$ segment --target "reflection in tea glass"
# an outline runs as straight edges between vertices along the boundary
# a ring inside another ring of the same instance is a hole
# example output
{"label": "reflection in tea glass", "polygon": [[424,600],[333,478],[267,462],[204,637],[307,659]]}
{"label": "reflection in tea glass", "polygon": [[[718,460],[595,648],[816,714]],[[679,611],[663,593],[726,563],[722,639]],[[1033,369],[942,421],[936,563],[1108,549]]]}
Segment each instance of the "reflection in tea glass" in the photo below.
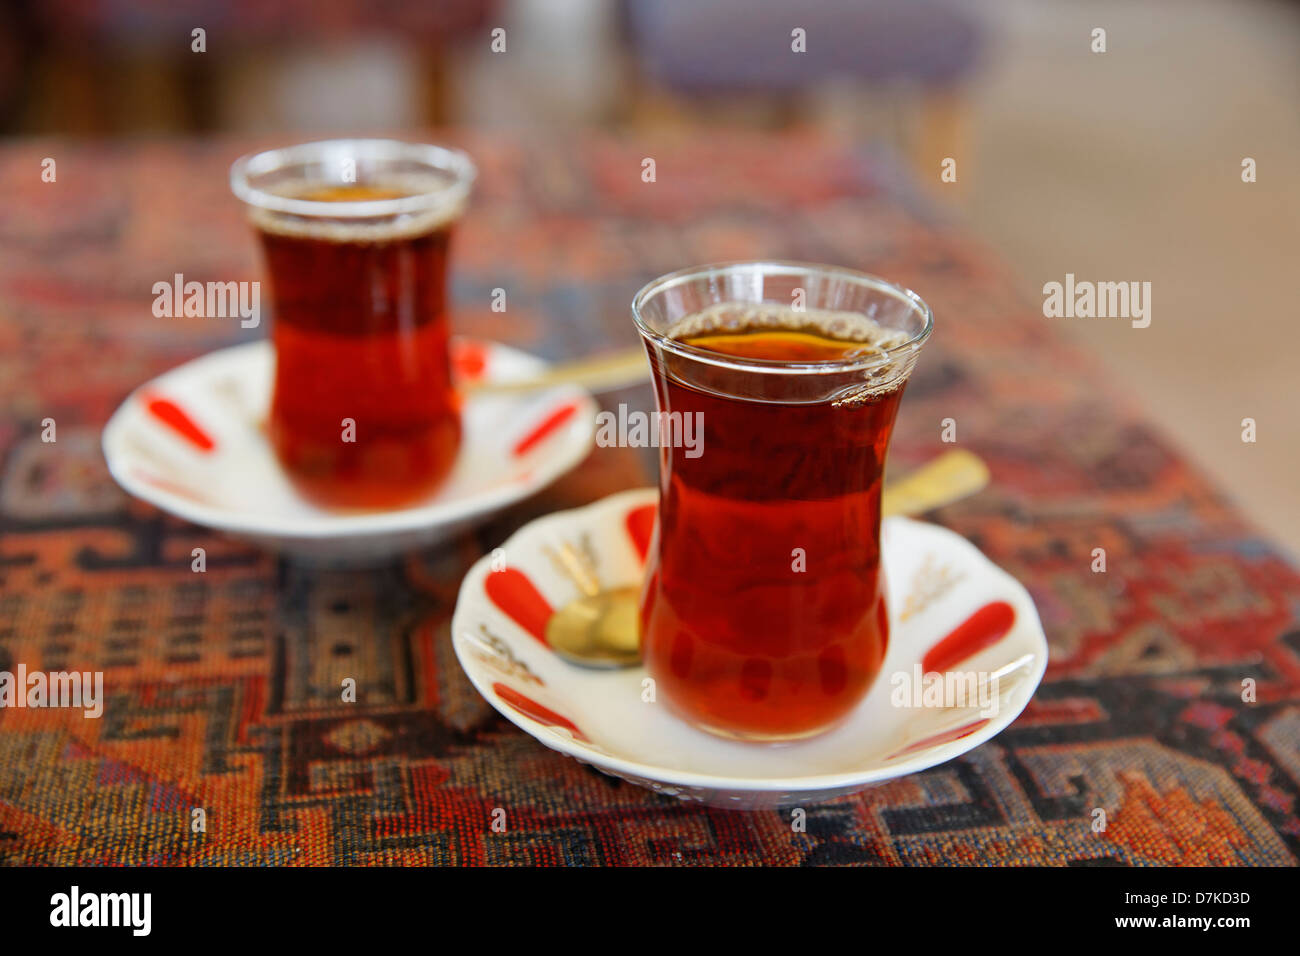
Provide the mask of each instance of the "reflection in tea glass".
{"label": "reflection in tea glass", "polygon": [[467,201],[476,168],[463,152],[441,147],[384,140],[338,140],[304,144],[242,157],[231,168],[232,191],[244,202],[261,241],[272,306],[276,365],[268,429],[270,441],[286,473],[305,497],[326,507],[375,508],[400,506],[432,493],[453,465],[461,439],[460,404],[452,384],[447,311],[447,257],[452,230]]}
{"label": "reflection in tea glass", "polygon": [[[643,658],[658,695],[689,722],[719,735],[758,741],[797,740],[830,729],[864,697],[881,668],[889,636],[880,565],[881,484],[889,441],[903,387],[932,328],[931,311],[917,295],[882,280],[846,269],[786,262],[754,262],[691,269],[658,278],[635,295],[632,312],[649,354],[659,415],[660,499],[641,608]],[[703,427],[703,444],[672,443],[688,419]]]}

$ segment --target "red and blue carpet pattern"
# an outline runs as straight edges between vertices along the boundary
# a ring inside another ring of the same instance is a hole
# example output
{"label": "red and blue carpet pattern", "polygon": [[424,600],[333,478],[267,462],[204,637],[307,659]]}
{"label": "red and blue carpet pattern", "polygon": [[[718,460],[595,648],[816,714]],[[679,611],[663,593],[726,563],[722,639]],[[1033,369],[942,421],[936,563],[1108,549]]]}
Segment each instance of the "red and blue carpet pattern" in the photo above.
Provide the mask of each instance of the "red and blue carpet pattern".
{"label": "red and blue carpet pattern", "polygon": [[[1000,737],[947,765],[808,810],[806,832],[793,832],[787,813],[732,813],[679,804],[599,774],[543,748],[495,714],[470,688],[450,653],[447,625],[462,572],[528,518],[649,482],[654,460],[630,449],[600,449],[559,485],[445,548],[371,572],[320,572],[279,561],[125,499],[107,475],[97,444],[102,423],[134,385],[201,352],[255,335],[231,320],[154,318],[153,282],[257,279],[253,241],[224,182],[227,163],[252,143],[89,146],[42,140],[0,151],[0,670],[103,670],[108,700],[98,721],[64,710],[0,710],[0,861],[11,864],[1061,864],[1066,865],[1295,864],[1300,848],[1300,575],[1066,343],[977,245],[934,220],[878,156],[826,140],[712,136],[690,142],[461,140],[481,164],[480,189],[455,248],[455,320],[460,330],[557,358],[635,343],[627,303],[645,278],[692,263],[752,257],[800,258],[864,268],[918,289],[936,309],[938,329],[907,392],[893,452],[898,471],[941,453],[940,420],[955,418],[959,441],[989,462],[994,480],[985,493],[927,516],[965,535],[1032,590],[1054,655],[1045,682],[1027,711]],[[650,407],[646,387],[605,398]],[[342,677],[357,679],[358,703],[340,701]],[[207,573],[191,572],[192,548],[207,548]],[[41,159],[57,159],[58,182],[41,182]],[[508,290],[508,312],[490,310],[493,288]],[[657,183],[641,181],[643,157],[656,158]],[[1096,547],[1107,549],[1107,573],[1089,570]],[[57,442],[41,441],[43,419],[57,421]],[[1256,681],[1256,701],[1242,702],[1244,679]],[[506,832],[492,830],[495,809],[506,810]],[[206,829],[193,831],[193,809],[204,808]]]}

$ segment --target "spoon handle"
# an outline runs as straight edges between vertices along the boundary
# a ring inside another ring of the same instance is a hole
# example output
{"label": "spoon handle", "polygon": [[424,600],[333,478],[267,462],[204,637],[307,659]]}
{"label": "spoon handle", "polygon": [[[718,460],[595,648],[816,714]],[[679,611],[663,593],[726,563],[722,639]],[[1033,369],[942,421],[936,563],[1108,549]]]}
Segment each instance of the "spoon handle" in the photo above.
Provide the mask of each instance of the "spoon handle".
{"label": "spoon handle", "polygon": [[579,385],[593,392],[603,392],[649,382],[648,364],[644,348],[637,347],[594,357],[555,365],[538,375],[508,381],[472,383],[464,387],[465,391],[480,394],[509,394],[536,390],[567,384]]}
{"label": "spoon handle", "polygon": [[976,454],[965,450],[950,450],[897,481],[886,483],[882,498],[882,515],[898,515],[919,514],[950,503],[982,490],[988,483],[990,475],[988,467]]}

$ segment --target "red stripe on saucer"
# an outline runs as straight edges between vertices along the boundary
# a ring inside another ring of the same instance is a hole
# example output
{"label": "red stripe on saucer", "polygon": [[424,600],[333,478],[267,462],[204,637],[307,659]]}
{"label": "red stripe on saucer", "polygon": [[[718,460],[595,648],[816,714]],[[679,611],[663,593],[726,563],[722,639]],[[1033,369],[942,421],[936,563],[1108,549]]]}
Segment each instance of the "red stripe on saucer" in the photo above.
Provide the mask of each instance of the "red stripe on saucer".
{"label": "red stripe on saucer", "polygon": [[145,394],[140,398],[150,415],[171,429],[178,435],[205,453],[214,449],[215,443],[189,416],[178,404],[166,398]]}
{"label": "red stripe on saucer", "polygon": [[457,378],[462,381],[473,381],[481,378],[486,368],[488,356],[488,348],[480,343],[468,341],[458,341],[453,344],[451,357],[454,370]]}
{"label": "red stripe on saucer", "polygon": [[546,625],[553,613],[551,605],[523,573],[513,568],[507,568],[500,571],[490,571],[485,580],[485,592],[493,603],[541,643],[546,645]]}
{"label": "red stripe on saucer", "polygon": [[494,682],[492,687],[497,696],[518,712],[536,721],[549,726],[557,726],[568,730],[578,739],[589,742],[589,738],[569,719],[553,711],[505,684]]}
{"label": "red stripe on saucer", "polygon": [[928,651],[922,661],[922,668],[925,673],[948,671],[955,665],[978,652],[995,644],[1009,632],[1015,621],[1015,611],[1007,602],[997,601],[984,605]]}
{"label": "red stripe on saucer", "polygon": [[570,402],[554,410],[533,429],[517,442],[513,450],[513,455],[517,457],[524,455],[561,426],[577,412],[579,406],[577,402]]}
{"label": "red stripe on saucer", "polygon": [[648,504],[632,509],[625,518],[626,529],[642,562],[645,562],[652,537],[657,508],[656,504]]}

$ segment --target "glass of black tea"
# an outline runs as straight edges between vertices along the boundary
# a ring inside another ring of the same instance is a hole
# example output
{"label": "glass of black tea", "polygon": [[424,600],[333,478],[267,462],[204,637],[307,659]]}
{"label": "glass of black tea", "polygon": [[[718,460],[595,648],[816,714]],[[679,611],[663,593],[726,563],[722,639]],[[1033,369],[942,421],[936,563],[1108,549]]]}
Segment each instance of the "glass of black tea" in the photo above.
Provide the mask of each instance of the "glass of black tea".
{"label": "glass of black tea", "polygon": [[346,508],[391,508],[408,504],[432,493],[452,468],[461,440],[460,405],[451,377],[447,307],[447,264],[451,233],[465,206],[476,170],[464,152],[437,146],[372,139],[315,142],[244,156],[231,167],[231,188],[246,205],[261,242],[270,289],[276,364],[267,433],[280,463],[301,494],[319,505]]}
{"label": "glass of black tea", "polygon": [[786,262],[753,262],[695,268],[660,277],[638,292],[632,313],[649,355],[658,411],[659,505],[641,607],[643,658],[660,696],[686,720],[717,735],[757,741],[798,740],[830,729],[861,702],[882,666],[889,635],[880,564],[881,488],[886,455],[901,394],[932,326],[932,312],[917,295],[875,277],[842,268]]}

